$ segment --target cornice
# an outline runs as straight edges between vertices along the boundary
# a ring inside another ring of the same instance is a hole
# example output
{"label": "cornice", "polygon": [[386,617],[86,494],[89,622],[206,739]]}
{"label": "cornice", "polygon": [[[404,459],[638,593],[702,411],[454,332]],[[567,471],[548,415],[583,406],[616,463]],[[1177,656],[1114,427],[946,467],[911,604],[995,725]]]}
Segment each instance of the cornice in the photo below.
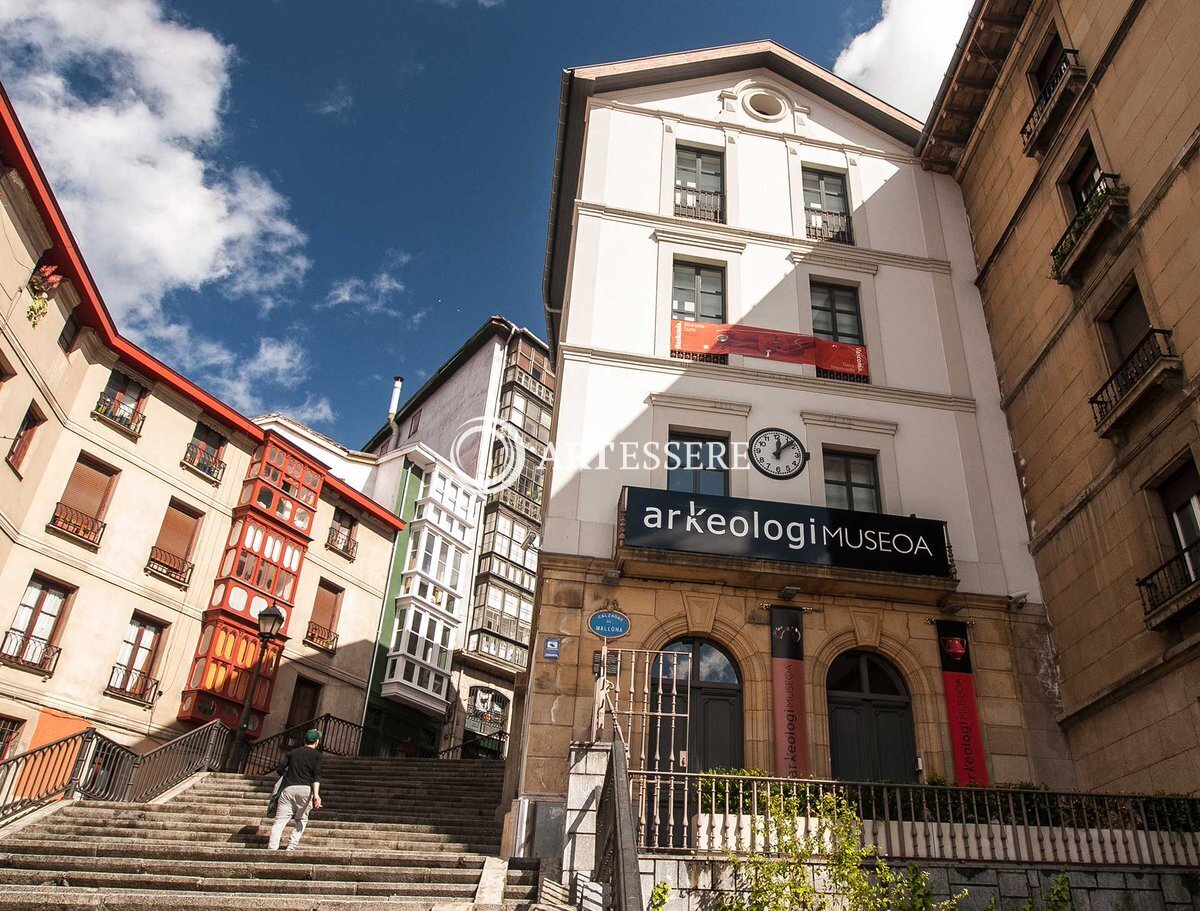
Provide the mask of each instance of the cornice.
{"label": "cornice", "polygon": [[689,376],[723,382],[737,382],[760,387],[766,386],[832,396],[838,396],[957,412],[972,413],[976,411],[975,401],[971,398],[889,387],[858,384],[724,365],[713,365],[564,344],[559,346],[563,360],[653,371],[674,377]]}
{"label": "cornice", "polygon": [[651,393],[646,400],[652,406],[670,407],[708,412],[719,412],[735,414],[743,416],[747,416],[752,409],[751,403],[714,400],[666,393]]}
{"label": "cornice", "polygon": [[750,243],[780,247],[790,251],[793,262],[818,263],[876,274],[880,266],[887,265],[927,272],[950,273],[951,265],[948,261],[840,244],[811,242],[806,239],[731,226],[695,222],[661,214],[621,208],[584,200],[576,200],[576,215],[586,215],[645,226],[653,229],[653,239],[667,239],[676,242],[713,246],[723,244],[740,252]]}
{"label": "cornice", "polygon": [[806,425],[814,425],[856,430],[867,432],[895,435],[899,425],[895,422],[853,416],[801,410],[799,413],[802,420]]}
{"label": "cornice", "polygon": [[744,241],[729,240],[700,232],[690,231],[691,232],[666,230],[659,228],[652,233],[651,239],[659,243],[674,243],[719,250],[725,252],[742,253],[748,244]]}
{"label": "cornice", "polygon": [[675,112],[646,108],[636,105],[607,98],[598,98],[594,96],[588,100],[591,107],[609,109],[656,119],[668,119],[675,122],[708,128],[723,132],[740,133],[775,140],[789,140],[806,146],[869,156],[875,158],[917,166],[918,160],[914,155],[876,149],[849,143],[841,143],[818,139],[812,136],[792,131],[764,129],[741,123],[735,124],[726,121],[712,120]]}

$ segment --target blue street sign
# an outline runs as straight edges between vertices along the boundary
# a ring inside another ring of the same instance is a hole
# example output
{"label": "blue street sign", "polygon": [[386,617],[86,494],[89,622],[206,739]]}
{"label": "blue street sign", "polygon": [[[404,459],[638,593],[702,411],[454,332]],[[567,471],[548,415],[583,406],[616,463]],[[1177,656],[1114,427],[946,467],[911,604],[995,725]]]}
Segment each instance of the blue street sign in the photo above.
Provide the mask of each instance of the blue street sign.
{"label": "blue street sign", "polygon": [[614,610],[602,610],[592,615],[588,622],[589,629],[596,635],[604,639],[611,639],[618,638],[627,634],[630,628],[630,620],[623,614]]}
{"label": "blue street sign", "polygon": [[543,658],[557,660],[560,654],[560,638],[556,637],[547,637],[544,641],[544,645]]}

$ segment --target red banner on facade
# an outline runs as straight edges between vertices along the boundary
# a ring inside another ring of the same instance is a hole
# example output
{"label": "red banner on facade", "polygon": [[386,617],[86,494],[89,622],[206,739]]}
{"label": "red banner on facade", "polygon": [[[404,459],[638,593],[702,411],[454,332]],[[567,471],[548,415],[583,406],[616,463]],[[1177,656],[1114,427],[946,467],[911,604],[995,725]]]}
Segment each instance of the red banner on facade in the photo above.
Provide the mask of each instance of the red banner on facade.
{"label": "red banner on facade", "polygon": [[960,621],[938,620],[936,625],[943,680],[950,727],[956,784],[960,786],[977,785],[985,786],[989,784],[976,699],[967,624]]}
{"label": "red banner on facade", "polygon": [[775,775],[783,777],[806,777],[809,772],[807,719],[805,700],[805,675],[803,647],[803,612],[798,609],[772,606],[770,610],[771,626],[771,649],[775,758]]}
{"label": "red banner on facade", "polygon": [[830,341],[803,334],[738,325],[705,323],[671,320],[671,350],[704,354],[737,354],[792,363],[810,364],[833,372],[869,376],[866,348],[862,346]]}

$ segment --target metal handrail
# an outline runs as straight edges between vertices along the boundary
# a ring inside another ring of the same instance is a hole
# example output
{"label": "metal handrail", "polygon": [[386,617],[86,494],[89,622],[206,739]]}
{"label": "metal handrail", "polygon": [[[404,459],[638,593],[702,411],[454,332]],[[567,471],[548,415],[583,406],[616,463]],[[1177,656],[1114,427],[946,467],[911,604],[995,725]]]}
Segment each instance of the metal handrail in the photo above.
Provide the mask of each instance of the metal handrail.
{"label": "metal handrail", "polygon": [[303,743],[303,735],[309,730],[314,728],[323,732],[319,748],[324,752],[334,755],[353,756],[359,754],[364,728],[360,725],[327,713],[287,729],[253,744],[247,753],[241,771],[247,774],[263,774],[277,767],[286,757],[287,753]]}
{"label": "metal handrail", "polygon": [[217,457],[214,452],[193,442],[187,445],[183,461],[187,464],[218,482],[222,479],[226,463]]}
{"label": "metal handrail", "polygon": [[624,746],[618,743],[609,743],[610,756],[597,807],[595,861],[594,875],[598,881],[609,885],[614,911],[639,911],[643,908],[635,818],[632,807],[630,782]]}
{"label": "metal handrail", "polygon": [[1079,206],[1078,211],[1051,252],[1051,258],[1056,262],[1067,257],[1077,244],[1084,228],[1095,219],[1097,212],[1092,205],[1093,201],[1122,192],[1119,182],[1119,174],[1102,173]]}
{"label": "metal handrail", "polygon": [[145,419],[145,415],[137,409],[137,405],[131,405],[123,400],[119,400],[109,394],[101,394],[93,411],[97,415],[101,416],[127,430],[136,436],[140,436]]}
{"label": "metal handrail", "polygon": [[105,692],[150,705],[158,698],[160,681],[150,677],[143,672],[132,669],[119,663],[114,665],[110,673],[110,679]]}
{"label": "metal handrail", "polygon": [[674,216],[724,224],[725,220],[724,192],[704,190],[676,185],[674,189]]}
{"label": "metal handrail", "polygon": [[217,769],[232,742],[233,732],[218,721],[212,721],[138,757],[122,799],[131,802],[140,802],[152,799],[197,773]]}
{"label": "metal handrail", "polygon": [[91,728],[0,761],[0,822],[63,797],[73,794],[78,785],[96,733]]}
{"label": "metal handrail", "polygon": [[1171,343],[1171,331],[1151,328],[1133,350],[1116,369],[1105,383],[1089,401],[1092,408],[1095,423],[1098,427],[1154,364],[1166,357],[1175,355]]}
{"label": "metal handrail", "polygon": [[1027,146],[1030,138],[1040,122],[1052,97],[1057,91],[1066,73],[1073,67],[1078,65],[1078,50],[1069,48],[1064,50],[1061,57],[1035,100],[1034,104],[1019,133]]}
{"label": "metal handrail", "polygon": [[326,546],[353,562],[356,556],[358,544],[349,531],[336,525],[331,526]]}
{"label": "metal handrail", "polygon": [[58,501],[51,519],[50,525],[55,528],[68,533],[89,543],[95,545],[99,544],[107,524],[96,518]]}
{"label": "metal handrail", "polygon": [[336,652],[338,641],[338,634],[332,630],[323,627],[311,621],[308,624],[304,638],[304,642],[329,652]]}
{"label": "metal handrail", "polygon": [[1195,866],[1200,864],[1200,797],[1057,792],[1028,789],[825,781],[647,770],[632,773],[632,791],[638,810],[638,849],[658,853],[719,853],[773,850],[770,817],[796,826],[805,837],[815,831],[820,800],[831,793],[848,802],[862,821],[862,841],[888,860],[950,859],[959,861],[1092,866]]}
{"label": "metal handrail", "polygon": [[0,662],[37,670],[49,676],[53,674],[62,649],[51,644],[48,640],[33,636],[24,631],[13,628],[7,631],[0,646]]}
{"label": "metal handrail", "polygon": [[811,240],[819,240],[850,245],[854,245],[852,229],[852,216],[848,213],[837,213],[824,210],[805,209],[805,225],[806,237]]}
{"label": "metal handrail", "polygon": [[1200,540],[1184,548],[1136,582],[1143,604],[1144,612],[1149,614],[1178,594],[1200,580]]}
{"label": "metal handrail", "polygon": [[147,572],[152,572],[165,577],[184,586],[189,584],[194,565],[182,557],[157,546],[152,546],[146,566]]}
{"label": "metal handrail", "polygon": [[437,759],[457,759],[464,758],[462,754],[465,747],[490,741],[499,743],[499,755],[494,757],[486,757],[478,756],[469,758],[493,758],[497,760],[502,760],[506,757],[508,735],[502,729],[491,733],[476,733],[471,737],[464,737],[460,742],[438,752]]}

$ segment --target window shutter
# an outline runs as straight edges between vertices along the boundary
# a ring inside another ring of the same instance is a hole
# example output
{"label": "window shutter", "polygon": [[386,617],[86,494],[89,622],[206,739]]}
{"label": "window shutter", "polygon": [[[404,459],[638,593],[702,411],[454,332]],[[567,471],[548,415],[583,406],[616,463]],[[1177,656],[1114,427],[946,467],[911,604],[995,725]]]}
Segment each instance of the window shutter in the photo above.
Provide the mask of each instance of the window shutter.
{"label": "window shutter", "polygon": [[333,630],[336,622],[340,591],[332,588],[322,579],[318,586],[311,616],[311,622],[328,630]]}
{"label": "window shutter", "polygon": [[102,516],[116,472],[81,457],[76,463],[69,478],[61,500],[63,504],[82,513],[87,516],[98,519]]}
{"label": "window shutter", "polygon": [[185,559],[189,556],[199,517],[172,503],[168,506],[155,546],[175,556]]}

